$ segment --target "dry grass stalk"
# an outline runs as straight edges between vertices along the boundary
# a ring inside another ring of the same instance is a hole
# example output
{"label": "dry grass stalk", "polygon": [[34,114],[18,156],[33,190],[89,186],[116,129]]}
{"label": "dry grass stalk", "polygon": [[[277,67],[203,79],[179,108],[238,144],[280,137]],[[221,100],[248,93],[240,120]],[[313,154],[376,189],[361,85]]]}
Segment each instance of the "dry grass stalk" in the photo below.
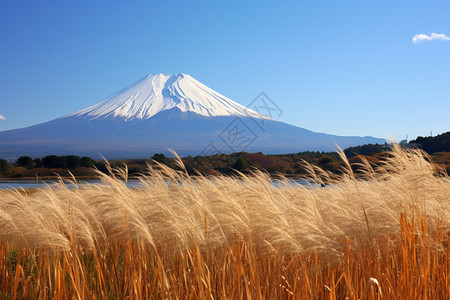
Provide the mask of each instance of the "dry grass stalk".
{"label": "dry grass stalk", "polygon": [[175,171],[161,165],[140,178],[141,188],[128,188],[121,178],[127,179],[126,169],[112,171],[111,176],[102,175],[102,184],[81,186],[73,179],[73,189],[63,183],[29,193],[21,191],[0,191],[0,295],[4,298],[76,298],[81,299],[102,298],[176,298],[291,299],[295,298],[326,299],[443,299],[449,298],[450,178],[430,163],[425,155],[418,151],[405,151],[397,147],[378,169],[363,163],[365,180],[357,179],[349,164],[341,177],[337,177],[309,165],[310,179],[319,184],[327,181],[328,187],[304,186],[283,179],[276,188],[267,175],[261,172],[237,177],[190,177],[185,171]]}

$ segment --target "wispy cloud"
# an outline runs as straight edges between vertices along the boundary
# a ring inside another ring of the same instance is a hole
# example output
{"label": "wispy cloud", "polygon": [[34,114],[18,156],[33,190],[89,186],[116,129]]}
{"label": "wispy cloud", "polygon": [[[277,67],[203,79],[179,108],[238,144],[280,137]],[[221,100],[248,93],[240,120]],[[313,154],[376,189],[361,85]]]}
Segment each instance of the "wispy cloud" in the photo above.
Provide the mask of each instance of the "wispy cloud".
{"label": "wispy cloud", "polygon": [[443,34],[432,33],[429,35],[422,33],[421,34],[417,34],[412,38],[412,42],[415,44],[417,44],[423,41],[442,40],[446,41],[450,41],[450,37]]}
{"label": "wispy cloud", "polygon": [[4,116],[0,114],[0,120],[6,120],[6,116],[5,118]]}

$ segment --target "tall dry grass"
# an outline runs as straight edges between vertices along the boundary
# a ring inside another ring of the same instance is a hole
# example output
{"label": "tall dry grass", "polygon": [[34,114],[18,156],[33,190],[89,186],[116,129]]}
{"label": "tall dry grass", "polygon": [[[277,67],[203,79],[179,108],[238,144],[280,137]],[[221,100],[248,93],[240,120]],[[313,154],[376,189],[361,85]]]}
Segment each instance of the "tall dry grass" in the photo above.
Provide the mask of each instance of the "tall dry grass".
{"label": "tall dry grass", "polygon": [[[232,177],[192,177],[183,171],[175,171],[162,166],[140,177],[141,188],[127,188],[122,179],[127,179],[126,169],[113,171],[110,176],[101,175],[103,184],[81,186],[73,179],[74,189],[63,183],[34,191],[0,191],[0,294],[2,298],[90,298],[239,299],[439,299],[449,298],[450,182],[448,175],[437,169],[422,152],[395,148],[390,156],[375,169],[367,163],[356,177],[349,165],[339,177],[309,165],[310,177],[317,185],[305,186],[283,179],[275,187],[268,175],[260,172]],[[326,181],[327,187],[319,187]]]}

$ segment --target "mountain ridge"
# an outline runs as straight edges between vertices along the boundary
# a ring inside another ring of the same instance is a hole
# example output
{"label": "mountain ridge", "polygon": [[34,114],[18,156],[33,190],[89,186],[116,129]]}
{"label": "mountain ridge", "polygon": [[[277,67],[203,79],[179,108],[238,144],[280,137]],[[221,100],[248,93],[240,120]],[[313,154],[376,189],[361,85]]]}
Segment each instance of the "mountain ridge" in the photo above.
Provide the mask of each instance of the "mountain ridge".
{"label": "mountain ridge", "polygon": [[315,132],[278,121],[250,109],[214,91],[188,75],[180,73],[175,75],[159,74],[151,74],[97,103],[71,114],[43,123],[24,128],[0,132],[0,157],[10,158],[23,155],[38,156],[53,154],[62,155],[67,154],[86,155],[96,158],[103,156],[107,158],[130,158],[150,156],[156,153],[170,154],[169,148],[183,155],[212,154],[205,152],[227,153],[244,151],[261,152],[268,154],[293,153],[309,150],[316,151],[326,151],[335,150],[337,145],[343,148],[370,143],[381,143],[386,140],[369,137],[360,137],[338,136]]}

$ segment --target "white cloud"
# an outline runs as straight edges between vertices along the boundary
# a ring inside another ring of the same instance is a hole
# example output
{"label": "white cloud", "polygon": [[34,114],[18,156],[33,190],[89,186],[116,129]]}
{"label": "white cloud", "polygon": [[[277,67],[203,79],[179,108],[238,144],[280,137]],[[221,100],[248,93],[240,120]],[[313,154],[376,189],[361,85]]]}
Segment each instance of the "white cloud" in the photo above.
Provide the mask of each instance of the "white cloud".
{"label": "white cloud", "polygon": [[0,120],[6,120],[6,116],[5,118],[4,116],[0,114]]}
{"label": "white cloud", "polygon": [[429,35],[421,33],[422,34],[417,34],[412,38],[412,42],[415,44],[417,44],[423,41],[442,40],[446,41],[450,41],[450,37],[443,34],[431,33],[431,35]]}

